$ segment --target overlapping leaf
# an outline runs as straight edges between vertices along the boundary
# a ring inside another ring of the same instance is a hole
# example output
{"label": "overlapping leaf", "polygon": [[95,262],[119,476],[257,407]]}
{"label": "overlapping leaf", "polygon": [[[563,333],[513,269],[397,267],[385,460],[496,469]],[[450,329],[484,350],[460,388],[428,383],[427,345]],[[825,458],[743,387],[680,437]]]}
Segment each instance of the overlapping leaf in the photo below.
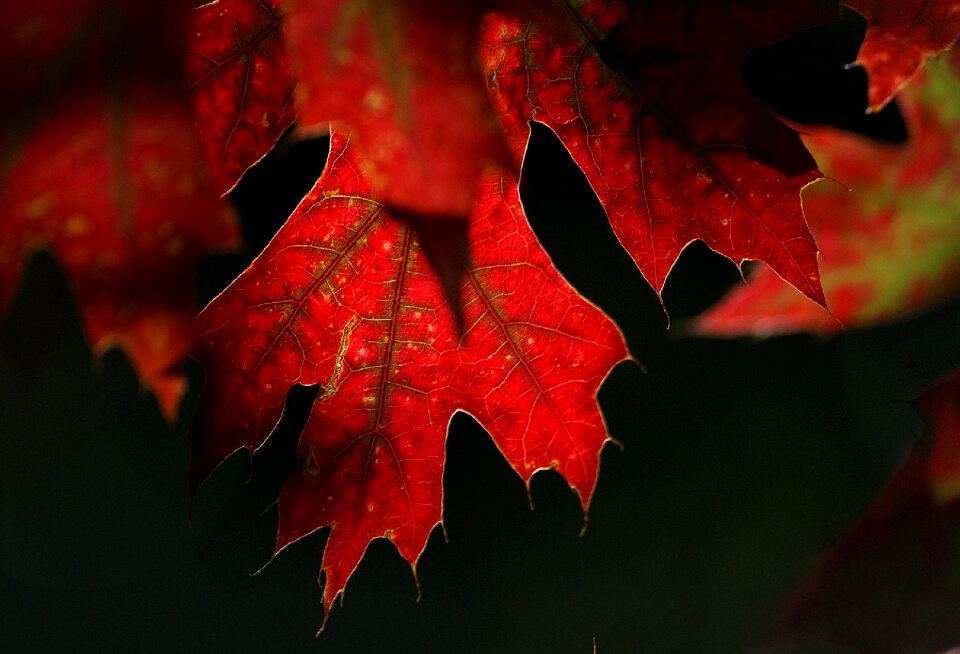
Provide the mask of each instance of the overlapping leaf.
{"label": "overlapping leaf", "polygon": [[803,582],[787,598],[766,642],[778,652],[783,644],[810,645],[827,643],[878,654],[899,654],[905,652],[940,652],[956,645],[960,637],[960,495],[960,378],[955,378],[929,391],[919,402],[929,422],[929,434],[900,469],[859,524],[809,572]]}
{"label": "overlapping leaf", "polygon": [[855,63],[864,67],[869,75],[868,102],[870,111],[880,111],[917,71],[927,58],[949,48],[960,34],[960,0],[844,0],[844,4],[856,10],[868,20],[867,32]]}
{"label": "overlapping leaf", "polygon": [[153,390],[165,415],[174,418],[185,381],[179,368],[190,343],[194,308],[193,269],[202,254],[235,246],[237,238],[232,216],[217,198],[203,173],[181,76],[186,8],[177,2],[146,9],[138,3],[77,1],[65,3],[16,4],[0,29],[3,60],[0,82],[4,98],[0,175],[0,306],[10,302],[26,258],[39,248],[51,248],[68,275],[87,337],[98,353],[115,344],[123,349],[143,382]]}
{"label": "overlapping leaf", "polygon": [[295,116],[293,97],[295,83],[291,59],[283,42],[283,18],[279,0],[217,0],[191,11],[187,61],[198,136],[215,185],[221,192],[228,192],[247,169],[261,158],[293,123]]}
{"label": "overlapping leaf", "polygon": [[325,127],[332,120],[348,123],[356,139],[364,171],[382,200],[392,208],[423,215],[464,219],[472,209],[484,170],[511,165],[487,100],[476,54],[476,28],[487,2],[480,0],[453,3],[436,0],[407,0],[387,3],[356,0],[296,0],[291,6],[289,37],[297,60],[300,85],[297,98],[303,127]]}
{"label": "overlapping leaf", "polygon": [[333,525],[323,558],[325,607],[330,608],[372,538],[387,536],[413,565],[441,516],[441,487],[446,429],[453,412],[466,411],[483,424],[513,467],[527,481],[537,469],[552,468],[561,472],[587,505],[594,486],[600,449],[608,437],[596,402],[596,391],[612,366],[627,356],[623,340],[612,321],[576,293],[557,273],[525,221],[514,179],[494,173],[485,177],[468,228],[472,264],[460,285],[465,330],[461,337],[436,275],[428,265],[413,229],[371,198],[372,189],[343,133],[334,131],[328,164],[321,179],[252,266],[199,315],[198,356],[208,377],[195,418],[191,482],[194,489],[231,451],[259,448],[279,420],[287,392],[294,383],[321,387],[299,445],[301,469],[290,478],[281,495],[278,549],[323,526]]}
{"label": "overlapping leaf", "polygon": [[821,175],[795,132],[768,114],[747,90],[739,70],[745,53],[828,19],[830,14],[813,3],[741,2],[732,3],[670,2],[640,3],[629,12],[622,2],[603,0],[559,2],[580,39],[573,43],[558,42],[529,24],[501,14],[487,19],[481,30],[482,59],[491,97],[513,155],[520,160],[528,142],[530,120],[544,123],[558,135],[582,170],[602,203],[619,239],[658,294],[682,249],[696,238],[738,263],[746,259],[760,259],[813,300],[824,303],[817,267],[817,247],[805,223],[799,200],[799,189]]}
{"label": "overlapping leaf", "polygon": [[765,334],[803,330],[831,332],[842,326],[858,327],[900,317],[960,291],[960,96],[957,92],[959,65],[954,70],[946,59],[931,62],[920,78],[903,92],[903,109],[911,135],[905,145],[883,144],[837,130],[822,128],[814,130],[808,142],[826,171],[849,188],[835,182],[821,182],[804,191],[803,198],[809,222],[816,231],[826,258],[823,275],[824,290],[839,324],[768,271],[759,269],[746,285],[737,288],[696,322],[697,330],[707,333],[732,335],[748,333]]}

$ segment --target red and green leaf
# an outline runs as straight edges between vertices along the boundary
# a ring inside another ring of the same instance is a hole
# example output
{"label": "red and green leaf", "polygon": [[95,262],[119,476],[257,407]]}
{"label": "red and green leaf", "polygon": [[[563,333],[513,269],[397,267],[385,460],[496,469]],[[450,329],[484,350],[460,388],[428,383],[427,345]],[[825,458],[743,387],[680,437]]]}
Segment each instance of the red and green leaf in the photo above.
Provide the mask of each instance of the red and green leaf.
{"label": "red and green leaf", "polygon": [[154,393],[167,419],[174,419],[185,382],[181,369],[184,354],[190,349],[194,301],[193,270],[202,255],[237,245],[234,220],[207,182],[192,131],[192,121],[182,83],[182,31],[186,23],[186,8],[176,3],[146,10],[137,3],[74,2],[35,6],[18,22],[4,24],[5,64],[11,74],[0,77],[0,85],[14,110],[6,113],[2,127],[3,158],[0,165],[0,306],[10,302],[26,259],[41,247],[51,249],[68,276],[89,341],[98,353],[112,346],[122,347],[140,378]]}
{"label": "red and green leaf", "polygon": [[899,318],[960,291],[960,115],[957,73],[946,59],[931,62],[918,80],[903,92],[903,110],[911,135],[904,145],[884,144],[833,129],[815,128],[807,141],[825,170],[850,189],[834,181],[823,181],[804,191],[803,198],[808,220],[816,232],[826,258],[822,280],[829,304],[839,323],[783,283],[770,270],[760,270],[694,323],[699,332],[721,335],[764,334],[805,330],[832,332],[841,326],[858,327]]}
{"label": "red and green leaf", "polygon": [[278,422],[292,384],[321,386],[299,444],[300,467],[281,492],[277,550],[323,526],[333,525],[323,558],[325,606],[329,609],[373,538],[388,537],[413,566],[441,516],[444,445],[448,422],[456,410],[472,414],[489,432],[514,469],[527,481],[535,471],[549,467],[562,473],[587,506],[596,481],[599,451],[608,438],[596,401],[597,390],[612,367],[627,356],[623,339],[612,321],[574,291],[556,271],[526,223],[514,179],[502,174],[487,174],[468,224],[471,264],[460,287],[464,326],[461,336],[437,275],[429,267],[413,229],[372,198],[373,188],[342,131],[333,133],[328,165],[321,179],[255,262],[200,314],[197,356],[208,375],[195,420],[191,484],[195,488],[219,462],[237,448],[258,449]]}
{"label": "red and green leaf", "polygon": [[949,48],[960,34],[960,0],[844,0],[844,4],[856,10],[868,20],[867,32],[855,63],[865,68],[869,76],[868,97],[869,111],[880,111],[920,68],[926,59]]}

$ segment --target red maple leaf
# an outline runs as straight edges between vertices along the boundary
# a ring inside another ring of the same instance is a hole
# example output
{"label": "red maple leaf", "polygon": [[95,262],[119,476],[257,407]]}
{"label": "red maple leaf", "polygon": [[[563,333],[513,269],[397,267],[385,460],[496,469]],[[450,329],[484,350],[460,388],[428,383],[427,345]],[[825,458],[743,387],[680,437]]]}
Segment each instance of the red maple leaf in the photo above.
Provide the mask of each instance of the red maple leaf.
{"label": "red maple leaf", "polygon": [[844,0],[844,4],[856,10],[868,20],[867,32],[855,63],[864,67],[869,75],[868,100],[869,111],[880,111],[916,72],[927,58],[949,48],[960,34],[960,0]]}
{"label": "red maple leaf", "polygon": [[627,356],[623,338],[611,320],[574,291],[558,273],[528,227],[513,178],[495,172],[486,176],[469,223],[471,266],[459,287],[465,327],[460,335],[437,276],[427,263],[413,229],[372,198],[373,189],[342,132],[333,132],[327,166],[320,180],[254,263],[199,315],[197,357],[208,374],[195,419],[191,483],[194,489],[222,459],[239,448],[257,449],[279,421],[287,393],[294,383],[321,387],[299,444],[300,470],[289,479],[279,499],[280,517],[277,550],[323,526],[333,525],[323,558],[325,608],[331,607],[373,537],[388,537],[413,566],[441,517],[444,444],[448,421],[457,410],[472,414],[489,432],[514,469],[528,482],[534,471],[550,468],[563,474],[587,507],[595,483],[599,452],[608,437],[596,401],[597,390],[612,367]]}
{"label": "red maple leaf", "polygon": [[823,181],[803,191],[803,199],[809,223],[816,231],[826,258],[822,282],[836,321],[767,270],[761,270],[695,321],[696,331],[717,335],[766,334],[806,330],[833,332],[842,326],[861,327],[910,315],[917,310],[954,295],[960,288],[960,153],[960,94],[956,94],[960,57],[955,55],[953,70],[948,59],[932,62],[902,94],[901,108],[911,133],[906,144],[885,144],[830,128],[814,128],[807,140],[824,170],[844,184]]}
{"label": "red maple leaf", "polygon": [[556,133],[584,173],[604,207],[616,235],[658,294],[681,251],[696,238],[739,264],[746,259],[761,260],[812,299],[824,305],[817,267],[817,247],[804,219],[799,200],[800,188],[821,176],[795,132],[767,113],[745,87],[740,70],[746,52],[830,19],[832,14],[815,4],[737,2],[733,3],[665,2],[643,3],[629,11],[622,2],[607,0],[560,3],[579,38],[567,44],[524,22],[499,14],[486,20],[481,30],[482,57],[491,97],[514,157],[521,160],[529,138],[531,121],[541,122]]}
{"label": "red maple leaf", "polygon": [[0,86],[5,97],[0,168],[0,306],[8,304],[17,284],[24,261],[39,248],[51,248],[68,276],[86,334],[97,353],[115,345],[123,349],[140,378],[154,393],[167,419],[174,419],[184,385],[181,363],[190,346],[194,303],[193,275],[196,263],[203,254],[236,246],[237,235],[231,212],[217,198],[202,169],[182,78],[183,31],[187,9],[178,3],[145,9],[140,3],[77,1],[65,3],[15,3],[0,30]]}
{"label": "red maple leaf", "polygon": [[897,654],[903,652],[939,652],[955,645],[960,637],[960,586],[956,585],[960,568],[960,410],[960,377],[956,377],[928,391],[919,401],[920,409],[928,417],[929,432],[881,493],[859,524],[819,561],[786,598],[765,642],[775,651],[782,651],[782,645],[822,645],[826,643],[879,654]]}
{"label": "red maple leaf", "polygon": [[293,94],[295,83],[291,59],[283,43],[282,20],[279,0],[218,0],[191,11],[187,60],[198,133],[202,150],[216,187],[224,194],[233,187],[245,171],[269,151],[294,120]]}

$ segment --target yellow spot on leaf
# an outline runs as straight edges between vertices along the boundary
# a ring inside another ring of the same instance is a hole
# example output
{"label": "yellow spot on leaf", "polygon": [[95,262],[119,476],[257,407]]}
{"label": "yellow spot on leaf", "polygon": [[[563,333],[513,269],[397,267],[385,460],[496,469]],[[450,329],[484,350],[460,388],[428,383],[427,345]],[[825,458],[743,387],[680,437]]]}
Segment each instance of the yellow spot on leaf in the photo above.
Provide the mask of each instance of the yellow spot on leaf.
{"label": "yellow spot on leaf", "polygon": [[87,220],[82,214],[71,214],[66,220],[64,232],[69,236],[79,236],[86,233],[88,231],[89,225]]}
{"label": "yellow spot on leaf", "polygon": [[164,249],[165,254],[169,257],[175,257],[183,251],[184,247],[184,241],[180,238],[174,238],[167,243]]}
{"label": "yellow spot on leaf", "polygon": [[388,98],[383,92],[377,89],[372,89],[366,93],[362,101],[364,109],[371,113],[381,113],[386,110],[388,103]]}
{"label": "yellow spot on leaf", "polygon": [[33,218],[43,218],[50,210],[54,201],[54,196],[53,192],[48,191],[34,198],[26,207],[25,212],[28,217]]}

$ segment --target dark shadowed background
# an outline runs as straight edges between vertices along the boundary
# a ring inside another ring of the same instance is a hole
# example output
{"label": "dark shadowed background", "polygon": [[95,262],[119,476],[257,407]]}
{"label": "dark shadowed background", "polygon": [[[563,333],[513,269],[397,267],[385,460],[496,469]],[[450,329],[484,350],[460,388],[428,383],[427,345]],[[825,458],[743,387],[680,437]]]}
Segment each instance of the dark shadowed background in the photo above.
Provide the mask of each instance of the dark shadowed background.
{"label": "dark shadowed background", "polygon": [[[858,519],[924,426],[909,402],[960,360],[960,303],[954,302],[898,325],[823,339],[816,336],[723,340],[684,337],[683,324],[740,279],[735,266],[696,243],[683,254],[664,291],[671,329],[655,295],[618,244],[584,178],[551,132],[537,127],[526,163],[522,196],[537,233],[568,280],[617,320],[642,366],[620,364],[599,396],[611,435],[623,446],[607,445],[586,533],[578,500],[556,472],[539,473],[531,484],[532,511],[524,487],[478,424],[461,414],[451,423],[444,480],[446,537],[436,528],[418,567],[421,600],[409,568],[386,540],[373,542],[318,639],[323,609],[317,578],[326,531],[318,532],[289,548],[255,577],[272,552],[277,516],[273,502],[294,463],[295,442],[316,390],[295,387],[278,430],[251,461],[244,451],[222,464],[191,501],[187,489],[189,421],[203,378],[193,362],[180,425],[168,427],[118,351],[95,361],[83,339],[65,279],[50,255],[39,254],[30,264],[19,295],[0,327],[0,647],[8,652],[448,652],[589,654],[594,637],[599,654],[639,652],[738,652],[758,639],[778,599],[805,568]],[[907,136],[896,108],[865,117],[865,75],[841,66],[854,59],[864,24],[851,17],[750,56],[744,71],[756,94],[792,119],[838,124],[896,141]],[[248,174],[234,194],[250,247],[247,253],[207,261],[201,270],[197,296],[205,304],[245,267],[316,180],[324,166],[325,140],[282,145]]]}

